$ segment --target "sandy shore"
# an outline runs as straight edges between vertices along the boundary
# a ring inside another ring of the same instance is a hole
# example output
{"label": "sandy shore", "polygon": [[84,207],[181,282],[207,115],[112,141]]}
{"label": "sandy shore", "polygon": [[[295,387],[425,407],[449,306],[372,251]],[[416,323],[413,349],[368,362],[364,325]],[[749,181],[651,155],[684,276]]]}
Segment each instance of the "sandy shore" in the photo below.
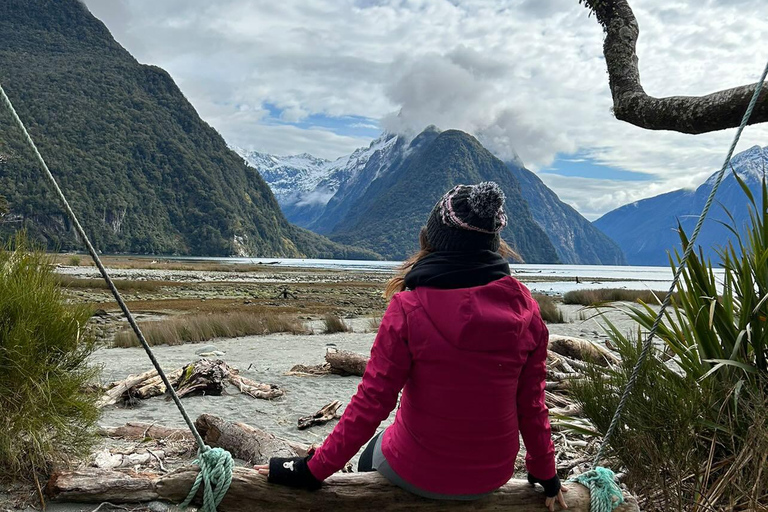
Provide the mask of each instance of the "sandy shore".
{"label": "sandy shore", "polygon": [[[241,371],[242,375],[255,381],[276,384],[286,390],[286,396],[274,401],[255,400],[230,387],[224,396],[188,397],[182,400],[192,419],[203,413],[211,413],[231,421],[241,421],[289,439],[309,444],[321,442],[334,427],[335,422],[303,431],[297,430],[297,418],[313,413],[335,399],[346,405],[358,386],[360,378],[335,376],[309,377],[286,376],[285,372],[296,364],[318,364],[323,362],[327,344],[333,344],[340,349],[368,354],[376,334],[370,331],[369,318],[380,314],[386,304],[380,296],[383,284],[390,275],[379,273],[264,268],[254,272],[123,268],[111,271],[117,279],[171,281],[182,285],[126,294],[133,310],[148,318],[159,315],[249,308],[255,304],[280,314],[288,312],[303,320],[315,334],[307,335],[276,334],[206,341],[225,354],[221,358]],[[155,397],[130,408],[113,406],[104,408],[100,425],[117,426],[130,422],[145,422],[180,427],[185,426],[173,403],[161,397]],[[152,366],[142,348],[108,348],[106,344],[92,355],[91,361],[103,368],[101,380],[104,384],[147,371]],[[606,339],[596,319],[587,319],[595,314],[580,307],[559,304],[567,323],[549,325],[550,333],[586,338],[601,343]],[[199,343],[177,346],[156,346],[154,351],[163,368],[169,371],[196,360]],[[114,312],[115,306],[104,289],[70,289],[71,300],[87,302]],[[332,311],[344,316],[354,329],[351,333],[321,334],[323,311]],[[61,267],[59,271],[78,278],[96,278],[93,267]],[[607,311],[608,317],[624,331],[632,330],[632,323],[619,311]],[[90,512],[96,506],[53,504],[48,510],[67,512]],[[299,297],[295,300],[274,300],[274,293],[287,284]],[[125,323],[114,313],[106,320],[113,323],[111,333]],[[0,510],[19,510],[8,506],[0,493]],[[393,414],[381,427],[392,423]]]}

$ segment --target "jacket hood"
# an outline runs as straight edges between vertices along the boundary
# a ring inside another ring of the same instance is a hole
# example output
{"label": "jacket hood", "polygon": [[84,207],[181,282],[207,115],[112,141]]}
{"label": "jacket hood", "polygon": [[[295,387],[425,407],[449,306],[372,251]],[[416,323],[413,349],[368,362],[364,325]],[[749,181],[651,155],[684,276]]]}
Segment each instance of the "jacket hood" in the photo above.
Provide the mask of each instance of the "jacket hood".
{"label": "jacket hood", "polygon": [[504,277],[486,285],[468,288],[452,289],[442,289],[427,287],[421,287],[414,290],[425,312],[443,338],[454,346],[463,350],[487,352],[508,349],[528,327],[536,311],[537,307],[530,294],[518,281],[511,277]]}

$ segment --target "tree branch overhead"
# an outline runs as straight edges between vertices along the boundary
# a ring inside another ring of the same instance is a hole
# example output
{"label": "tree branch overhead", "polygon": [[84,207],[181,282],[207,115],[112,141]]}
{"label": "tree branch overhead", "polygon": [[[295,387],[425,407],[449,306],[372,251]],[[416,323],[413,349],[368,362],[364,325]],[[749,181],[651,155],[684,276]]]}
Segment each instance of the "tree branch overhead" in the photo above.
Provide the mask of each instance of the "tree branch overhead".
{"label": "tree branch overhead", "polygon": [[[613,99],[613,110],[616,118],[645,129],[674,131],[691,134],[700,134],[739,126],[743,115],[758,83],[736,87],[716,92],[703,96],[674,96],[658,98],[647,95],[641,84],[636,47],[639,34],[639,25],[627,0],[579,0],[595,15],[606,34],[603,49],[609,76],[609,83]],[[768,91],[763,89],[748,124],[756,124],[768,121]]]}

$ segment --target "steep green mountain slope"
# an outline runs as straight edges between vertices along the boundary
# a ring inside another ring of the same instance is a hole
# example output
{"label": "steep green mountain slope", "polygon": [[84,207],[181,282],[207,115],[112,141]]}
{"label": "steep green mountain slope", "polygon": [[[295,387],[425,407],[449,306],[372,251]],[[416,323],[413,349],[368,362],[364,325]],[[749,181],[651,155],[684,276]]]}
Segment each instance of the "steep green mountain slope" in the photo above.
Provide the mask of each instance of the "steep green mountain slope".
{"label": "steep green mountain slope", "polygon": [[431,209],[442,194],[457,184],[473,184],[489,180],[496,181],[507,195],[506,208],[510,221],[501,236],[510,243],[528,263],[553,263],[558,261],[556,250],[541,227],[533,219],[528,205],[521,195],[519,184],[504,164],[481,145],[474,137],[457,130],[439,131],[427,130],[413,140],[404,157],[371,182],[363,194],[350,205],[343,217],[331,230],[329,237],[338,242],[357,245],[373,250],[389,258],[403,258],[416,250],[419,230],[424,224]]}
{"label": "steep green mountain slope", "polygon": [[556,249],[561,262],[570,264],[589,265],[626,265],[627,261],[621,248],[611,239],[570,206],[561,201],[555,192],[548,188],[536,174],[515,163],[508,162],[507,166],[520,184],[522,194],[530,207],[533,218],[546,232]]}
{"label": "steep green mountain slope", "polygon": [[[320,236],[288,224],[266,183],[228,148],[218,133],[201,119],[165,70],[140,64],[112,38],[108,30],[78,0],[3,0],[0,4],[0,80],[99,250],[108,252],[317,257],[375,257],[374,253],[337,245]],[[50,248],[72,249],[80,246],[53,197],[8,113],[0,108],[0,193],[6,198],[10,211],[0,222],[1,237],[22,226]]]}

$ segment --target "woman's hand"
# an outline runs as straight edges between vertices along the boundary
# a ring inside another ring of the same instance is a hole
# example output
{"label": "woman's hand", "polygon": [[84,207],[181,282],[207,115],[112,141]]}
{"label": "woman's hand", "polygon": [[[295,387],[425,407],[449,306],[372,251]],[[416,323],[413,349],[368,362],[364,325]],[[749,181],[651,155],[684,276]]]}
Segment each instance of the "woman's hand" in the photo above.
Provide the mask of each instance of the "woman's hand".
{"label": "woman's hand", "polygon": [[312,455],[305,457],[279,458],[271,458],[268,465],[257,465],[253,467],[259,474],[267,476],[268,482],[298,488],[313,490],[320,488],[321,482],[315,478],[309,469],[307,463]]}
{"label": "woman's hand", "polygon": [[568,492],[568,488],[562,486],[558,492],[557,496],[551,497],[546,498],[545,504],[550,512],[554,512],[555,508],[555,503],[558,503],[563,510],[568,508],[564,498],[563,493]]}

